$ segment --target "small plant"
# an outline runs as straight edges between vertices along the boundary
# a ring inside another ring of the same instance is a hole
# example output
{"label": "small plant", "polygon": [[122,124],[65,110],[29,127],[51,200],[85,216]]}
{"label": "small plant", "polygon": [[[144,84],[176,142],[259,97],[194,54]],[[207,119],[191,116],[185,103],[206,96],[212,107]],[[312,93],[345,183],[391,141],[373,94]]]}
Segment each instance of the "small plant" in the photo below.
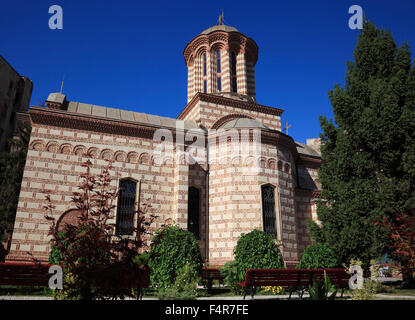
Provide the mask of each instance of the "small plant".
{"label": "small plant", "polygon": [[272,293],[274,295],[279,295],[283,293],[284,291],[283,287],[279,286],[266,286],[264,289],[264,293]]}
{"label": "small plant", "polygon": [[322,281],[318,278],[314,278],[311,286],[309,286],[310,299],[313,300],[334,300],[336,296],[337,292],[337,289],[333,291],[329,296],[329,294],[332,288],[329,277],[327,277],[325,270],[324,272],[324,281]]}
{"label": "small plant", "polygon": [[372,279],[365,279],[363,283],[363,287],[360,289],[351,290],[350,292],[350,296],[352,300],[372,300],[375,298],[376,294],[377,286],[376,282],[371,280]]}

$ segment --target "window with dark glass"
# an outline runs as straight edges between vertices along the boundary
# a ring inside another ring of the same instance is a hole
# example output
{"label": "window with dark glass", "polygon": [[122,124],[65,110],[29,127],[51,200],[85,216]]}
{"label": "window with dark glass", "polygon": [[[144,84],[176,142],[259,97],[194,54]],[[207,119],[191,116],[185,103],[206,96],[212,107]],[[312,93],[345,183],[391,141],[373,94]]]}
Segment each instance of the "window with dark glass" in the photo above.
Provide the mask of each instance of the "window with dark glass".
{"label": "window with dark glass", "polygon": [[219,92],[222,91],[221,84],[221,77],[218,77],[217,80],[217,88]]}
{"label": "window with dark glass", "polygon": [[236,75],[236,54],[237,53],[233,52],[231,54],[231,69],[232,75]]}
{"label": "window with dark glass", "polygon": [[237,92],[237,79],[238,78],[234,77],[232,79],[232,90],[233,92]]}
{"label": "window with dark glass", "polygon": [[271,185],[262,186],[262,202],[263,220],[263,224],[264,232],[274,235],[276,234],[276,223],[275,202],[275,198],[274,189]]}
{"label": "window with dark glass", "polygon": [[206,54],[203,54],[203,76],[206,76],[207,74],[207,61]]}
{"label": "window with dark glass", "polygon": [[117,235],[133,235],[134,226],[135,206],[136,201],[137,185],[136,181],[130,179],[120,180],[120,194],[118,200],[117,216],[116,227],[116,231]]}
{"label": "window with dark glass", "polygon": [[207,80],[204,80],[203,83],[204,89],[204,93],[207,93]]}
{"label": "window with dark glass", "polygon": [[217,73],[220,73],[221,71],[221,56],[220,51],[217,51]]}
{"label": "window with dark glass", "polygon": [[237,53],[233,52],[231,54],[231,70],[232,86],[232,90],[233,92],[237,92],[237,79],[236,75],[237,69],[236,70],[237,63],[236,58],[236,54]]}
{"label": "window with dark glass", "polygon": [[188,190],[188,231],[192,232],[198,240],[199,239],[200,239],[199,227],[200,205],[200,194],[199,189],[198,189],[194,187],[190,187]]}

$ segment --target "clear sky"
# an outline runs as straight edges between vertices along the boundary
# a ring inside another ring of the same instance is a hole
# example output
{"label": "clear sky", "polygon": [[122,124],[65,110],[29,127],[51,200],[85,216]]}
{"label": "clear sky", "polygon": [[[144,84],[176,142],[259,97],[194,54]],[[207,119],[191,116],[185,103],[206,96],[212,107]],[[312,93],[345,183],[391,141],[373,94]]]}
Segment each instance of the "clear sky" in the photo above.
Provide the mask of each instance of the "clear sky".
{"label": "clear sky", "polygon": [[[217,23],[218,15],[224,10],[226,24],[236,27],[243,34],[254,39],[259,47],[259,57],[256,67],[256,87],[258,103],[284,109],[282,120],[292,125],[288,132],[296,140],[304,143],[306,138],[317,137],[320,131],[318,115],[333,116],[327,93],[337,83],[343,85],[347,61],[352,59],[358,31],[348,28],[349,7],[356,4],[362,7],[367,18],[382,28],[389,28],[398,44],[407,40],[415,57],[415,0],[358,0],[230,1],[154,1],[30,0],[12,1],[0,0],[0,54],[22,75],[29,77],[34,83],[31,105],[37,105],[39,100],[44,101],[50,92],[59,92],[63,75],[65,79],[63,92],[70,100],[176,118],[186,104],[187,94],[187,71],[182,53],[187,43],[199,33]],[[63,10],[63,30],[51,30],[48,26],[50,5],[59,4]]]}

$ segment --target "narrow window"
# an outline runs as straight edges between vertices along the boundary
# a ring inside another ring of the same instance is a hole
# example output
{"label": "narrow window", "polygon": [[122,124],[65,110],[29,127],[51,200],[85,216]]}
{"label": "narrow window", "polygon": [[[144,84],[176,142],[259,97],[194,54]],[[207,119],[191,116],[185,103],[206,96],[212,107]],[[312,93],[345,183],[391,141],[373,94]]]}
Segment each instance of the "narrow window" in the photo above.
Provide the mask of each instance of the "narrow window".
{"label": "narrow window", "polygon": [[262,199],[263,221],[263,227],[265,232],[269,234],[276,235],[276,226],[275,228],[276,223],[275,202],[274,188],[268,185],[262,187]]}
{"label": "narrow window", "polygon": [[218,77],[217,80],[217,87],[219,92],[222,91],[221,84],[221,77]]}
{"label": "narrow window", "polygon": [[232,52],[231,55],[231,71],[233,76],[236,76],[236,56],[235,52]]}
{"label": "narrow window", "polygon": [[192,232],[198,240],[199,239],[200,239],[199,227],[200,205],[200,194],[199,189],[198,189],[194,187],[190,187],[188,190],[188,231]]}
{"label": "narrow window", "polygon": [[221,56],[220,51],[217,51],[217,73],[221,73]]}
{"label": "narrow window", "polygon": [[232,80],[232,90],[233,92],[237,92],[237,81],[236,77],[233,77]]}
{"label": "narrow window", "polygon": [[130,179],[126,179],[120,181],[120,194],[118,200],[116,231],[117,235],[133,235],[135,208],[137,185],[137,183]]}
{"label": "narrow window", "polygon": [[207,74],[207,67],[206,54],[203,54],[203,76],[206,76]]}
{"label": "narrow window", "polygon": [[204,80],[203,84],[204,88],[204,93],[207,93],[207,80]]}
{"label": "narrow window", "polygon": [[236,54],[237,53],[233,52],[231,54],[231,70],[232,86],[232,90],[233,92],[237,92],[237,75],[236,77],[237,69],[236,70],[237,63],[236,58]]}

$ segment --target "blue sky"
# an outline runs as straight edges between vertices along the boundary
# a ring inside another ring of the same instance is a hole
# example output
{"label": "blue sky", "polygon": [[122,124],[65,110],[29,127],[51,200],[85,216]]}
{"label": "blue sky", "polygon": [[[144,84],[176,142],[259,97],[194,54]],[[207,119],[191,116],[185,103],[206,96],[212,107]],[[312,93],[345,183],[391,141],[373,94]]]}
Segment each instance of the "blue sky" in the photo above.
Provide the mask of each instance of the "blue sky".
{"label": "blue sky", "polygon": [[[234,1],[134,1],[22,0],[18,1],[2,1],[0,8],[0,54],[22,75],[28,76],[34,83],[31,105],[36,105],[47,98],[48,93],[59,91],[63,75],[65,75],[64,92],[69,100],[119,108],[176,118],[186,104],[187,72],[183,56],[183,49],[192,38],[216,23],[219,13],[224,10],[226,24],[236,27],[239,31],[255,40],[259,47],[259,57],[256,67],[256,86],[258,103],[284,109],[282,120],[292,125],[288,132],[295,140],[305,142],[306,138],[317,137],[320,131],[318,115],[333,116],[327,93],[336,83],[343,84],[346,68],[346,61],[352,59],[358,31],[349,29],[349,6],[356,4],[362,7],[366,16],[380,28],[389,28],[398,44],[406,40],[415,53],[415,0],[358,0]],[[59,4],[63,9],[63,30],[49,30],[49,6]]]}

